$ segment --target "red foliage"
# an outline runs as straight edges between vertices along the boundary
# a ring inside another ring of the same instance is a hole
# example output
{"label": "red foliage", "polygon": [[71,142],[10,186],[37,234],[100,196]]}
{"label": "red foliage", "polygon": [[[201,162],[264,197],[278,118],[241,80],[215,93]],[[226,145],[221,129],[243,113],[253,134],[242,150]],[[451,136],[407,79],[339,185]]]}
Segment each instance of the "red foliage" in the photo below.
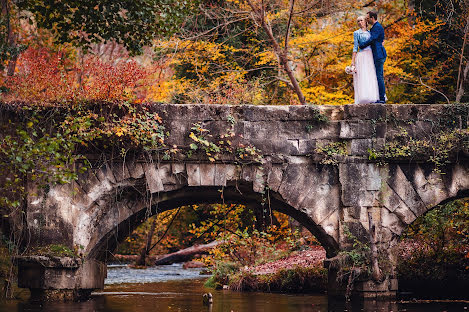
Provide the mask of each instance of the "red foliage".
{"label": "red foliage", "polygon": [[7,100],[18,100],[30,102],[62,102],[86,100],[104,100],[108,101],[121,100],[142,100],[145,96],[147,78],[150,74],[150,70],[143,67],[133,60],[118,60],[111,63],[100,60],[97,56],[87,55],[80,62],[75,62],[72,58],[68,57],[65,51],[52,51],[46,48],[29,48],[21,54],[18,60],[15,76],[4,78],[3,84],[9,90]]}

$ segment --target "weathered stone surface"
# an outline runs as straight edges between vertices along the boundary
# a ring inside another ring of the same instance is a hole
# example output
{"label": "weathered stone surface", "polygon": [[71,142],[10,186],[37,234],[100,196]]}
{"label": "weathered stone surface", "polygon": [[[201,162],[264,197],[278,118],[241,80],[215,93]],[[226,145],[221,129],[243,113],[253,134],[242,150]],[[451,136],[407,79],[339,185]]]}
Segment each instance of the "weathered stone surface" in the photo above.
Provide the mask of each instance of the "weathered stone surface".
{"label": "weathered stone surface", "polygon": [[161,179],[159,171],[156,167],[156,164],[152,163],[148,164],[145,164],[144,167],[145,176],[147,185],[150,192],[151,193],[156,193],[164,190],[163,183]]}
{"label": "weathered stone surface", "polygon": [[376,104],[361,104],[357,105],[344,105],[344,118],[354,120],[352,119],[365,120],[375,120],[382,119],[386,118],[386,105]]}
{"label": "weathered stone surface", "polygon": [[220,186],[226,186],[228,181],[236,180],[237,176],[236,171],[237,173],[236,167],[235,165],[225,164],[215,164],[215,172],[214,177],[215,181],[215,185]]}
{"label": "weathered stone surface", "polygon": [[380,203],[390,212],[395,214],[403,223],[407,224],[411,224],[417,217],[415,214],[406,204],[394,190],[390,188],[387,183],[383,188],[380,194]]}
{"label": "weathered stone surface", "polygon": [[407,178],[400,166],[396,165],[391,165],[389,171],[389,177],[387,183],[389,186],[399,197],[412,211],[416,216],[420,216],[422,214],[428,209],[416,191],[413,185]]}
{"label": "weathered stone surface", "polygon": [[267,181],[269,188],[273,191],[277,193],[283,179],[284,171],[286,166],[280,165],[274,165],[269,171]]}
{"label": "weathered stone surface", "polygon": [[370,138],[374,136],[375,132],[374,124],[370,121],[364,121],[358,120],[360,121],[341,121],[341,125],[339,139],[359,139]]}
{"label": "weathered stone surface", "polygon": [[351,140],[350,149],[350,155],[364,155],[368,154],[368,150],[373,148],[373,143],[372,139],[353,139],[355,140]]}
{"label": "weathered stone surface", "polygon": [[441,176],[435,172],[431,171],[434,168],[427,168],[427,175],[424,171],[421,166],[417,166],[411,169],[407,167],[403,167],[405,171],[407,177],[412,184],[420,199],[426,206],[430,208],[435,206],[442,201],[449,197]]}
{"label": "weathered stone surface", "polygon": [[401,235],[402,231],[406,229],[406,224],[402,222],[400,218],[395,214],[386,209],[382,209],[381,212],[381,222],[380,222],[382,226],[388,228],[393,233],[397,235]]}
{"label": "weathered stone surface", "polygon": [[[37,260],[34,265],[21,263],[22,280],[20,284],[35,290],[74,290],[102,288],[105,272],[101,264],[107,251],[113,251],[117,244],[150,215],[192,203],[206,203],[220,200],[220,188],[225,202],[248,203],[252,206],[260,205],[264,194],[268,194],[268,204],[274,209],[290,215],[315,234],[330,256],[351,247],[351,242],[345,233],[345,226],[361,241],[368,243],[369,212],[377,229],[377,245],[392,258],[391,248],[402,231],[417,218],[441,202],[469,195],[469,162],[464,152],[458,162],[441,168],[441,174],[433,171],[433,167],[420,163],[418,159],[397,160],[390,164],[380,166],[369,158],[369,149],[379,149],[401,131],[400,126],[417,138],[425,138],[431,128],[432,121],[436,121],[447,107],[443,105],[354,105],[322,107],[307,106],[154,105],[150,108],[163,118],[166,130],[170,132],[167,144],[185,148],[194,141],[188,137],[195,122],[210,130],[210,139],[216,142],[231,126],[230,120],[234,122],[233,149],[242,145],[256,147],[263,156],[262,164],[245,159],[241,165],[229,152],[221,155],[211,163],[203,153],[195,153],[189,160],[183,152],[172,161],[133,159],[117,160],[109,155],[108,161],[79,176],[76,182],[63,185],[52,185],[46,192],[31,183],[27,186],[29,193],[25,210],[31,247],[41,247],[50,244],[62,244],[71,248],[82,246],[84,261],[73,268],[57,263],[48,267]],[[347,147],[346,155],[334,153],[332,145],[328,156],[336,165],[322,165],[324,158],[315,153],[316,147],[338,142],[345,143]],[[362,284],[364,296],[376,297],[395,291],[396,286]],[[317,109],[329,115],[330,122],[321,123],[317,121]],[[467,116],[460,118],[461,128],[467,121]]]}
{"label": "weathered stone surface", "polygon": [[381,185],[381,179],[379,172],[374,164],[358,163],[353,163],[349,164],[339,164],[339,177],[342,188],[342,202],[344,206],[360,207],[367,206],[373,206],[376,198],[376,191]]}
{"label": "weathered stone surface", "polygon": [[211,186],[215,185],[215,168],[216,167],[211,164],[200,164],[199,167],[200,181],[200,185],[203,186]]}
{"label": "weathered stone surface", "polygon": [[158,166],[158,172],[160,177],[163,184],[164,185],[171,184],[169,185],[174,185],[178,183],[178,181],[176,177],[177,176],[173,174],[171,164],[167,163],[163,163],[162,165],[161,162]]}
{"label": "weathered stone surface", "polygon": [[137,162],[136,162],[127,163],[127,164],[130,175],[133,179],[138,179],[143,177],[144,175],[144,170],[142,164]]}

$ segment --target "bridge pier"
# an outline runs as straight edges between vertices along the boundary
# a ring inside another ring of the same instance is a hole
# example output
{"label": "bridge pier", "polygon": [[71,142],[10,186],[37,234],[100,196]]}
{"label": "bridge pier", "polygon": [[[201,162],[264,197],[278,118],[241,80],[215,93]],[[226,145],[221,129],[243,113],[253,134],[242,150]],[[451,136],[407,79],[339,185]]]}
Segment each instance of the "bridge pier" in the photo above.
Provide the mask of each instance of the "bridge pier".
{"label": "bridge pier", "polygon": [[107,272],[105,263],[99,261],[91,260],[83,261],[79,258],[44,256],[26,256],[24,257],[17,257],[15,261],[18,267],[18,286],[22,288],[29,288],[31,292],[31,300],[36,301],[75,301],[84,300],[88,298],[93,290],[98,289],[103,289],[104,285],[104,281]]}
{"label": "bridge pier", "polygon": [[[396,278],[387,277],[382,281],[374,281],[370,278],[358,277],[357,280],[351,281],[346,278],[345,281],[337,269],[333,268],[328,268],[328,281],[327,292],[329,296],[336,297],[344,297],[368,300],[370,299],[375,300],[391,300],[397,298],[398,282]],[[348,282],[352,282],[349,286]]]}
{"label": "bridge pier", "polygon": [[342,297],[369,300],[391,300],[396,299],[398,287],[398,282],[397,278],[388,272],[385,272],[380,280],[374,280],[369,271],[350,266],[350,262],[340,255],[339,256],[325,260],[324,265],[328,270],[328,279],[327,292],[329,296],[336,297]]}

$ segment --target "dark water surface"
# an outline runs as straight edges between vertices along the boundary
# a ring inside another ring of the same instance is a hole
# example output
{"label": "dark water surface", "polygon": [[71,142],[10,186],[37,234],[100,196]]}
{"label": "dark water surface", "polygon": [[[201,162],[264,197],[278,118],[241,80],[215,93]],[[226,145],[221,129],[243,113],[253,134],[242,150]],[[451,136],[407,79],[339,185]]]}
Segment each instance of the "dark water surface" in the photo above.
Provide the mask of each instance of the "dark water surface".
{"label": "dark water surface", "polygon": [[[439,311],[469,311],[469,303],[442,303],[408,304],[385,302],[372,302],[365,304],[347,304],[341,300],[333,300],[322,294],[293,295],[272,293],[246,293],[208,289],[203,286],[206,277],[201,278],[198,269],[183,270],[180,265],[174,265],[142,270],[131,269],[125,266],[109,266],[108,275],[104,291],[95,293],[90,301],[75,303],[59,303],[41,304],[18,301],[0,302],[0,312],[16,311],[85,312],[91,311],[102,312],[118,312],[122,311],[139,312],[159,311],[164,312],[182,311],[241,312],[294,312],[318,311],[322,312],[331,311],[406,311],[410,312]],[[210,307],[202,306],[202,295],[206,292],[212,292],[214,304]]]}

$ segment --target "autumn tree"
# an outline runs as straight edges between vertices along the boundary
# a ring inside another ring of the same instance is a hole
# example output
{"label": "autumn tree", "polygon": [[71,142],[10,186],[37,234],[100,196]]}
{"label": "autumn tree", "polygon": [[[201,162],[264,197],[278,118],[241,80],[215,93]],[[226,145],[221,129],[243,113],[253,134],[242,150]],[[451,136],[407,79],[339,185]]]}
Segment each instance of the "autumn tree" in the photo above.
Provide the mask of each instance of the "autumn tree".
{"label": "autumn tree", "polygon": [[469,1],[465,0],[445,0],[441,1],[431,0],[415,0],[415,11],[418,17],[431,21],[438,20],[442,22],[440,26],[432,32],[433,37],[438,41],[433,45],[427,48],[427,53],[433,55],[433,62],[428,65],[429,71],[439,71],[431,78],[435,81],[435,86],[441,93],[428,98],[426,101],[431,103],[436,101],[444,94],[448,99],[457,102],[463,102],[469,99],[465,94],[469,83],[469,54],[468,50],[469,30]]}
{"label": "autumn tree", "polygon": [[97,0],[87,1],[80,0],[64,1],[29,0],[17,0],[18,9],[31,12],[38,27],[48,29],[53,32],[55,40],[60,43],[71,42],[79,46],[88,47],[93,43],[99,43],[105,41],[114,40],[124,45],[129,52],[139,53],[145,45],[150,45],[154,38],[163,35],[167,35],[175,31],[182,21],[183,17],[190,12],[196,2],[185,0],[181,1],[165,0],[110,1]]}

